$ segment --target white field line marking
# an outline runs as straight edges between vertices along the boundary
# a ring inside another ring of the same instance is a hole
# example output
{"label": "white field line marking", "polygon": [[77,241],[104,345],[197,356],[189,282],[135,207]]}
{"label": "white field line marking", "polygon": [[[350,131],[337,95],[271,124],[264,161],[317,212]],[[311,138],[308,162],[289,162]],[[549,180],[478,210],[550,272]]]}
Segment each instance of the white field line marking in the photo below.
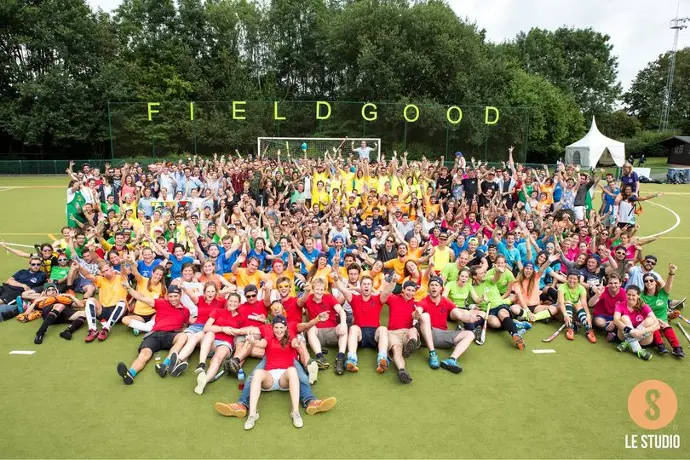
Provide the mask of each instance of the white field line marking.
{"label": "white field line marking", "polygon": [[645,238],[658,236],[663,235],[672,231],[681,224],[681,218],[676,212],[669,208],[663,205],[654,202],[650,202],[650,204],[660,207],[666,210],[675,216],[676,220],[675,224],[663,231],[650,235],[646,236]]}
{"label": "white field line marking", "polygon": [[556,353],[556,350],[552,349],[533,349],[532,352],[536,354],[541,354]]}
{"label": "white field line marking", "polygon": [[30,355],[35,354],[35,351],[23,350],[14,350],[9,352],[10,355]]}
{"label": "white field line marking", "polygon": [[32,245],[28,245],[22,244],[5,242],[6,245],[13,246],[30,248],[34,248],[36,247]]}

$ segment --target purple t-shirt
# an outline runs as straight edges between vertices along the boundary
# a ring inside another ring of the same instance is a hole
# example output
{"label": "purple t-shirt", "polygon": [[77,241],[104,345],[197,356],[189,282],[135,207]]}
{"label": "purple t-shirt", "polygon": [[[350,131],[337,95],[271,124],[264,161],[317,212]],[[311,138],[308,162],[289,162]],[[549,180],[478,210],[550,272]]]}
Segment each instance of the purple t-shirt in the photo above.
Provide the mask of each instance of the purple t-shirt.
{"label": "purple t-shirt", "polygon": [[633,328],[637,328],[652,311],[650,307],[646,304],[638,311],[631,311],[628,307],[626,302],[620,302],[616,304],[615,311],[619,313],[624,316],[628,316],[631,320]]}
{"label": "purple t-shirt", "polygon": [[622,185],[621,190],[624,186],[629,185],[632,187],[633,192],[635,192],[636,186],[636,185],[639,181],[639,177],[637,173],[633,171],[630,175],[622,175],[621,180]]}

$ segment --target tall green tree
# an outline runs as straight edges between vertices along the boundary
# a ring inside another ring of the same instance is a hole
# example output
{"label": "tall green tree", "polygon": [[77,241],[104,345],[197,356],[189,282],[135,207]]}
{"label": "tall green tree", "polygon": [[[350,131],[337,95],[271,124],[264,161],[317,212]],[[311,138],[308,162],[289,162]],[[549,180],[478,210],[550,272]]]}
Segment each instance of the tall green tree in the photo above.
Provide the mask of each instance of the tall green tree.
{"label": "tall green tree", "polygon": [[[646,129],[658,129],[665,98],[665,91],[669,70],[670,53],[665,53],[653,61],[648,63],[646,67],[638,72],[629,89],[623,96],[628,112],[638,118]],[[690,46],[677,51],[675,72],[671,94],[671,104],[669,114],[669,127],[681,129],[686,132],[690,132]]]}

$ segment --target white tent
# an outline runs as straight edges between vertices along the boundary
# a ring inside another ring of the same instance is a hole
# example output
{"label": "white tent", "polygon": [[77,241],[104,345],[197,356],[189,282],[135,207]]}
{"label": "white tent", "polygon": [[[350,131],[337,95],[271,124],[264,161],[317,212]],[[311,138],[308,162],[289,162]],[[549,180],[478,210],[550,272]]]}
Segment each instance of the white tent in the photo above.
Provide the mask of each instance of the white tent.
{"label": "white tent", "polygon": [[625,161],[625,144],[621,142],[611,139],[603,135],[598,129],[593,116],[591,126],[589,132],[580,140],[566,147],[565,158],[565,164],[571,164],[580,165],[584,167],[594,167],[599,164],[604,165],[615,165],[621,167]]}

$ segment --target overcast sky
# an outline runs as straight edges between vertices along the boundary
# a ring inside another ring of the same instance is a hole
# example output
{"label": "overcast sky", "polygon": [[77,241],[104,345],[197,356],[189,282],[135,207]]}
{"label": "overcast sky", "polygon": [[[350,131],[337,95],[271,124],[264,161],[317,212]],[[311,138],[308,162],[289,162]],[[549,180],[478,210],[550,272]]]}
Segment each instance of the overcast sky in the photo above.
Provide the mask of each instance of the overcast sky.
{"label": "overcast sky", "polygon": [[[598,31],[610,35],[613,49],[619,60],[619,79],[626,90],[638,71],[649,62],[672,47],[673,33],[669,28],[670,20],[675,17],[679,0],[448,0],[458,15],[476,21],[479,27],[484,28],[490,41],[500,42],[513,37],[521,30],[526,31],[533,27],[554,29],[564,25],[579,28],[591,27]],[[88,0],[92,6],[111,11],[120,4],[120,0]],[[690,46],[690,28],[680,31],[679,48]],[[690,0],[680,0],[680,17],[690,17]]]}

